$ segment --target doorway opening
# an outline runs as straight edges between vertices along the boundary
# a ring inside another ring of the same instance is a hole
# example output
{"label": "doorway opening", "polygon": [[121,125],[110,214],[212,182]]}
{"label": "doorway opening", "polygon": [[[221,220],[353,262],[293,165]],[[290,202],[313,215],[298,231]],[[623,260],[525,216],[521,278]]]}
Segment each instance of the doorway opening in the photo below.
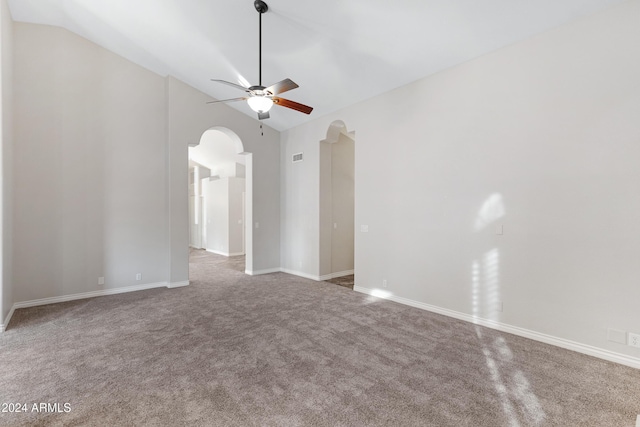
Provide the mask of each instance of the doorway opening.
{"label": "doorway opening", "polygon": [[222,127],[213,127],[204,132],[198,145],[189,147],[189,182],[189,245],[192,250],[202,250],[229,258],[234,257],[234,264],[241,265],[242,271],[250,270],[252,265],[251,228],[246,225],[251,224],[252,210],[252,157],[251,153],[246,153],[241,140],[233,131]]}
{"label": "doorway opening", "polygon": [[354,284],[355,218],[355,132],[349,132],[344,122],[338,120],[333,122],[329,127],[326,140],[320,141],[320,279],[353,289]]}

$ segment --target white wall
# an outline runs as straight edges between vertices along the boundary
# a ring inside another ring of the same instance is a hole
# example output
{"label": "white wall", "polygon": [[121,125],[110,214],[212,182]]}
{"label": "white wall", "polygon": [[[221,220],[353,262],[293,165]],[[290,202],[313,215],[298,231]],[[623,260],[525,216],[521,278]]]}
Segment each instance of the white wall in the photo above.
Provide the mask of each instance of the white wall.
{"label": "white wall", "polygon": [[[282,265],[312,275],[317,274],[319,144],[333,120],[340,119],[356,134],[356,229],[368,224],[369,233],[356,233],[356,286],[364,290],[382,290],[382,279],[388,280],[386,291],[395,297],[470,316],[476,315],[532,331],[627,356],[640,358],[640,350],[606,340],[608,327],[639,333],[640,264],[635,261],[640,250],[640,170],[637,166],[640,153],[640,49],[640,2],[633,1],[511,46],[290,130],[282,134]],[[306,161],[295,164],[283,161],[303,150]],[[498,225],[504,226],[504,235],[495,234]],[[501,313],[496,302],[504,303]]]}
{"label": "white wall", "polygon": [[[321,153],[320,141],[325,139],[328,125],[327,120],[332,116],[328,116],[282,133],[281,144],[281,268],[285,271],[313,278],[320,278],[321,267],[323,272],[330,270],[330,263],[326,262],[321,265],[320,260],[328,260],[330,248],[324,244],[321,258],[320,232],[327,229],[320,230],[320,222],[330,222],[331,209],[320,209],[320,189],[330,189],[329,180],[320,184],[320,177],[328,178],[328,174],[320,174],[320,156],[330,156],[330,150],[325,146]],[[304,161],[292,163],[292,155],[303,152]]]}
{"label": "white wall", "polygon": [[206,205],[206,228],[207,232],[206,247],[208,251],[227,256],[241,255],[243,251],[243,197],[245,186],[245,178],[226,177],[219,179],[203,180],[203,192]]}
{"label": "white wall", "polygon": [[355,153],[354,140],[341,133],[337,142],[331,145],[331,172],[332,204],[331,245],[331,273],[335,275],[352,271],[354,267],[354,179]]}
{"label": "white wall", "polygon": [[205,219],[206,209],[204,209],[204,201],[202,187],[205,178],[209,178],[211,174],[209,169],[190,161],[189,174],[189,246],[193,248],[202,249],[206,247],[206,232]]}
{"label": "white wall", "polygon": [[[165,209],[165,95],[163,78],[63,29],[47,26],[15,23],[15,32],[15,226],[15,298],[17,302],[105,289],[168,281],[165,264],[169,246],[164,235],[169,221]],[[105,277],[105,286],[97,285],[100,276]],[[142,281],[136,281],[136,273],[142,273]]]}
{"label": "white wall", "polygon": [[244,253],[243,232],[244,223],[243,210],[243,200],[245,189],[245,179],[237,177],[228,177],[229,191],[228,190],[229,219],[229,249],[228,253],[232,255],[239,255]]}
{"label": "white wall", "polygon": [[351,274],[354,268],[354,140],[342,132],[333,140],[320,142],[319,163],[319,199],[320,218],[319,241],[320,247],[319,274],[321,278],[331,278]]}
{"label": "white wall", "polygon": [[188,233],[183,224],[187,224],[188,219],[187,198],[187,161],[187,145],[198,145],[203,132],[213,127],[223,127],[231,130],[240,138],[246,152],[252,153],[251,159],[252,165],[246,165],[246,180],[247,192],[253,194],[252,211],[247,210],[246,221],[252,224],[252,235],[246,235],[247,248],[251,245],[254,253],[247,252],[246,264],[248,272],[255,274],[279,269],[280,263],[280,205],[278,201],[280,197],[280,133],[268,127],[268,120],[263,123],[263,136],[258,121],[223,105],[206,105],[210,98],[176,79],[169,77],[168,82],[170,124],[169,129],[169,139],[171,143],[171,151],[169,160],[171,175],[178,178],[171,181],[171,201],[170,205],[172,228],[175,235],[171,236],[172,256],[172,269],[183,275],[189,272],[180,270],[181,266],[187,267],[188,253],[186,249],[188,244]]}
{"label": "white wall", "polygon": [[206,206],[206,249],[215,253],[226,255],[229,253],[229,182],[227,178],[221,179],[203,180],[203,189],[204,199]]}
{"label": "white wall", "polygon": [[[259,194],[254,199],[254,215],[261,223],[254,236],[255,265],[265,269],[279,266],[279,205],[271,201],[279,198],[279,133],[264,125],[264,137],[260,136],[257,122],[224,105],[213,108],[205,104],[210,98],[174,78],[159,76],[63,29],[33,24],[14,23],[14,61],[15,151],[13,157],[15,176],[13,287],[15,302],[69,295],[105,289],[158,284],[184,284],[188,279],[188,199],[187,144],[198,141],[204,130],[220,124],[238,132],[247,146],[255,152],[253,169]],[[105,286],[97,285],[99,276],[105,276]],[[135,281],[136,273],[142,273],[142,281]]]}
{"label": "white wall", "polygon": [[0,332],[5,326],[5,321],[13,304],[12,241],[13,229],[13,167],[12,163],[13,147],[13,24],[6,0],[0,0],[0,130],[0,175],[2,183],[0,187],[0,269],[1,273],[0,280],[0,326]]}

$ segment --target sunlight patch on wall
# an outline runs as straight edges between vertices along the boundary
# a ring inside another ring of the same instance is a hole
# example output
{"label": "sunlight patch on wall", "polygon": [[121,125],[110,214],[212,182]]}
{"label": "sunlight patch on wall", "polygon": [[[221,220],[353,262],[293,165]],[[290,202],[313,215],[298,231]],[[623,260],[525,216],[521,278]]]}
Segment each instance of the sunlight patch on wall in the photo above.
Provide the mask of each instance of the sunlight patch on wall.
{"label": "sunlight patch on wall", "polygon": [[473,261],[471,275],[471,293],[472,313],[474,317],[498,321],[500,312],[502,312],[502,298],[500,288],[500,279],[499,275],[500,257],[499,250],[495,248],[486,252],[482,257],[481,261],[477,260]]}
{"label": "sunlight patch on wall", "polygon": [[492,223],[505,215],[505,209],[502,195],[498,193],[494,193],[485,200],[476,218],[474,226],[474,231],[478,232],[484,229]]}

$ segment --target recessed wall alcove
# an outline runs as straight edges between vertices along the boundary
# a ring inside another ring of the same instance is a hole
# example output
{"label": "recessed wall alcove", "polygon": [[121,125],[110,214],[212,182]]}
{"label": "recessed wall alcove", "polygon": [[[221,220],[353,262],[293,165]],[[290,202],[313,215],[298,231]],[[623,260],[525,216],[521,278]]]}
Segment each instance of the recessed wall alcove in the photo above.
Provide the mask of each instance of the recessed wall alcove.
{"label": "recessed wall alcove", "polygon": [[355,183],[354,179],[355,165],[355,132],[349,132],[344,122],[338,120],[331,123],[327,131],[326,139],[320,141],[320,204],[320,252],[320,279],[325,280],[354,274],[354,205]]}

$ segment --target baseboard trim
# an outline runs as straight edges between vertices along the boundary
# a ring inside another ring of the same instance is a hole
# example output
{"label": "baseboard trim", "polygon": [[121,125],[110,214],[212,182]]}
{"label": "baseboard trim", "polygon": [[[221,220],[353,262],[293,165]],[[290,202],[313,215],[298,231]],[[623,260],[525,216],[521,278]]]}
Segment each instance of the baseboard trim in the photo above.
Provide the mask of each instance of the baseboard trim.
{"label": "baseboard trim", "polygon": [[15,303],[13,308],[18,309],[51,304],[89,298],[125,293],[151,289],[161,287],[167,287],[170,285],[166,282],[154,283],[109,289],[107,289],[67,295],[39,299]]}
{"label": "baseboard trim", "polygon": [[191,283],[188,281],[183,281],[179,282],[174,282],[170,283],[165,287],[170,288],[176,288],[185,287],[189,285]]}
{"label": "baseboard trim", "polygon": [[257,275],[268,274],[272,273],[281,272],[281,268],[270,268],[272,269],[254,270],[256,271],[250,270],[245,270],[245,274],[253,276]]}
{"label": "baseboard trim", "polygon": [[328,275],[319,276],[319,280],[324,281],[333,279],[354,274],[354,270],[348,270],[344,271],[338,272],[327,274]]}
{"label": "baseboard trim", "polygon": [[280,268],[280,271],[289,274],[298,276],[316,281],[321,281],[321,277],[317,275],[313,275],[306,273],[298,271],[285,268]]}
{"label": "baseboard trim", "polygon": [[176,288],[188,286],[191,283],[188,281],[166,283],[168,282],[160,282],[140,285],[100,290],[87,292],[39,299],[26,301],[15,303],[12,307],[4,323],[0,325],[0,333],[5,331],[15,310],[19,309],[71,301],[90,298],[126,293],[163,287],[172,288]]}
{"label": "baseboard trim", "polygon": [[204,249],[208,252],[228,257],[238,256],[245,255],[245,253],[244,252],[230,253],[219,251],[214,250],[210,249]]}
{"label": "baseboard trim", "polygon": [[477,317],[472,315],[447,309],[394,295],[388,292],[377,292],[373,289],[355,286],[354,291],[374,296],[450,317],[504,332],[527,338],[566,349],[635,368],[640,370],[640,358],[630,356],[588,345],[538,332],[507,324]]}
{"label": "baseboard trim", "polygon": [[0,333],[3,333],[6,329],[7,325],[8,326],[11,319],[14,313],[16,307],[12,306],[3,324],[0,324]]}

